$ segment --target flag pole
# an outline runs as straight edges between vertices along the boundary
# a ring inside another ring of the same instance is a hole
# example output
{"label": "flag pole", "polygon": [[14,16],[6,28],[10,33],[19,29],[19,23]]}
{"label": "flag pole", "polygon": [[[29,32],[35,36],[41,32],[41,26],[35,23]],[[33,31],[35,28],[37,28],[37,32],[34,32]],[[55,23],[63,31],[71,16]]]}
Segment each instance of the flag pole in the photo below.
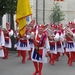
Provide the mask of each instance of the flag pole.
{"label": "flag pole", "polygon": [[38,0],[36,0],[36,24],[38,24]]}

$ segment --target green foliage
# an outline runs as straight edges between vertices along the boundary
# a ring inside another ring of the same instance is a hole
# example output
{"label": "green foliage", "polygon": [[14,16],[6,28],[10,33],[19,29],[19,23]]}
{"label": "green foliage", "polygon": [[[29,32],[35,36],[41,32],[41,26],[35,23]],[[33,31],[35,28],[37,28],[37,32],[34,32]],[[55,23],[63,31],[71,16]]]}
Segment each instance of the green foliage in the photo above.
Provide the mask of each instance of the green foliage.
{"label": "green foliage", "polygon": [[0,15],[4,15],[6,13],[12,14],[10,13],[14,14],[16,10],[17,2],[17,0],[0,0]]}
{"label": "green foliage", "polygon": [[62,7],[57,3],[54,3],[54,7],[52,9],[53,11],[51,15],[50,16],[51,21],[54,23],[55,23],[59,24],[60,22],[60,21],[64,20],[64,16],[65,16],[61,10],[60,8]]}
{"label": "green foliage", "polygon": [[10,20],[11,26],[14,30],[14,24],[13,15],[16,13],[17,3],[18,0],[0,0],[0,15],[2,15],[2,17],[5,13],[10,14],[10,18],[12,18]]}
{"label": "green foliage", "polygon": [[11,14],[15,14],[17,4],[17,0],[6,0],[6,4],[5,9],[6,9],[6,13]]}
{"label": "green foliage", "polygon": [[0,0],[0,15],[2,15],[6,13],[5,6],[6,5],[5,0]]}

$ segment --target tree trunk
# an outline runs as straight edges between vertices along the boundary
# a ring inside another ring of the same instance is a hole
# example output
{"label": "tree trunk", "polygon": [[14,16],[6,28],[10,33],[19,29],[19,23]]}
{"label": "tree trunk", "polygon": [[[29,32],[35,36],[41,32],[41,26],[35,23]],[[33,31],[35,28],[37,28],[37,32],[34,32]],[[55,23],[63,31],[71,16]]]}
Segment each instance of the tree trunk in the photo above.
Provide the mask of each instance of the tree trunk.
{"label": "tree trunk", "polygon": [[2,15],[0,15],[0,26],[2,26]]}
{"label": "tree trunk", "polygon": [[[14,14],[11,13],[10,16],[10,22],[11,28],[14,32]],[[11,37],[12,45],[11,51],[15,51],[14,44],[15,40],[14,35]]]}
{"label": "tree trunk", "polygon": [[10,26],[11,24],[11,29],[15,30],[14,29],[14,16],[11,12],[10,17],[10,24],[11,22]]}

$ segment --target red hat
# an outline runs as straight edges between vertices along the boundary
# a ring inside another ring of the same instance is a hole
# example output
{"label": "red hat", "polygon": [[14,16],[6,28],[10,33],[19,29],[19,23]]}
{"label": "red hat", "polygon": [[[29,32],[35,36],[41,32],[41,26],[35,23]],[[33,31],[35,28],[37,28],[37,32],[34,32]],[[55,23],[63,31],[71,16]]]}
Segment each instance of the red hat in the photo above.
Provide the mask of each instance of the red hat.
{"label": "red hat", "polygon": [[68,24],[74,24],[71,20]]}
{"label": "red hat", "polygon": [[42,29],[46,27],[43,25],[40,25],[37,27]]}
{"label": "red hat", "polygon": [[9,21],[8,23],[7,21],[6,25],[10,25]]}
{"label": "red hat", "polygon": [[55,25],[53,24],[51,24],[51,27],[55,27]]}
{"label": "red hat", "polygon": [[59,24],[59,28],[62,28],[63,24]]}

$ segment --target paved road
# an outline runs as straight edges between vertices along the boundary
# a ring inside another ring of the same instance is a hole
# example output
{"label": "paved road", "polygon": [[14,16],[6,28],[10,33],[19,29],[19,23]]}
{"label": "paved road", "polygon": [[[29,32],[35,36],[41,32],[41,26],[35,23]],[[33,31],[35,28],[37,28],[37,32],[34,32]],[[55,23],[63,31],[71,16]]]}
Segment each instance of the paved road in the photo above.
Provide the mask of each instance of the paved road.
{"label": "paved road", "polygon": [[[10,53],[9,55],[9,59],[5,60],[0,58],[0,75],[32,75],[32,74],[34,71],[34,67],[32,61],[27,60],[25,64],[22,64],[21,61],[21,57],[16,57],[17,55],[17,53]],[[59,62],[55,62],[55,65],[53,66],[49,64],[44,64],[43,71],[43,75],[75,75],[75,63],[73,63],[73,66],[69,66],[67,63],[67,57],[65,56],[61,56]]]}

